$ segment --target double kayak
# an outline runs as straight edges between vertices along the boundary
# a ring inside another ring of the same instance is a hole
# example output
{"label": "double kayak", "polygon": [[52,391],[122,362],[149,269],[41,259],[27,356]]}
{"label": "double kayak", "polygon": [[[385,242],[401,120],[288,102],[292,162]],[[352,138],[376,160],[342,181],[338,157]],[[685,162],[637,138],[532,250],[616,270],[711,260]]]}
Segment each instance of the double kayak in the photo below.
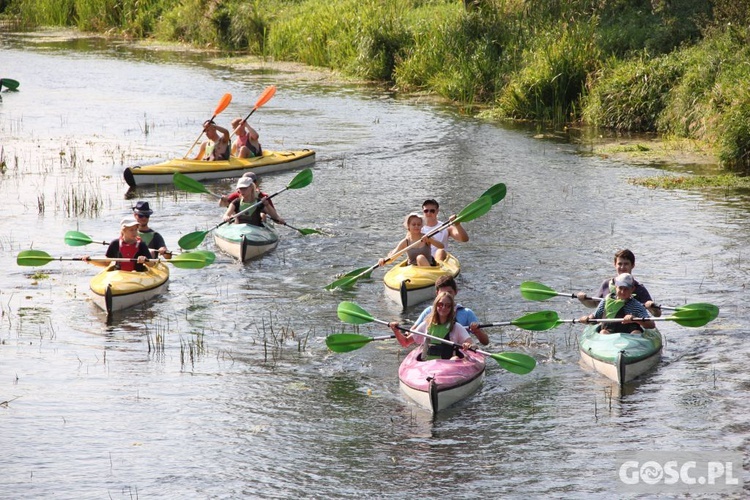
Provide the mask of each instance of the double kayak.
{"label": "double kayak", "polygon": [[389,270],[383,277],[386,295],[392,300],[406,308],[434,298],[436,294],[434,286],[438,278],[445,275],[456,277],[460,272],[460,262],[451,254],[447,254],[445,261],[437,261],[437,266],[424,266],[408,265],[406,259]]}
{"label": "double kayak", "polygon": [[663,345],[663,337],[657,329],[648,329],[642,333],[621,333],[601,334],[596,331],[597,325],[593,324],[586,327],[579,340],[579,346],[582,364],[595,370],[621,386],[652,369],[659,362]]}
{"label": "double kayak", "polygon": [[124,170],[123,176],[127,184],[133,188],[140,185],[165,184],[172,184],[174,173],[179,172],[195,180],[206,180],[239,177],[250,170],[258,175],[305,167],[315,163],[315,150],[304,149],[296,151],[264,151],[262,156],[251,158],[240,158],[232,157],[228,160],[214,161],[187,159],[173,159],[158,164],[130,167]]}
{"label": "double kayak", "polygon": [[277,247],[279,240],[278,234],[271,225],[256,226],[251,224],[235,223],[230,224],[225,224],[216,228],[213,233],[216,245],[224,252],[244,262],[260,256],[271,251]]}
{"label": "double kayak", "polygon": [[143,272],[117,270],[111,265],[93,277],[90,281],[90,289],[95,304],[109,314],[147,302],[165,292],[168,284],[169,274],[169,269],[166,264],[159,262],[152,265],[146,265],[147,270]]}
{"label": "double kayak", "polygon": [[402,392],[418,405],[434,414],[466,398],[475,392],[482,384],[485,372],[485,359],[482,354],[464,351],[464,358],[453,360],[438,359],[423,361],[419,361],[418,356],[422,353],[419,347],[410,352],[402,362],[399,368],[399,382]]}

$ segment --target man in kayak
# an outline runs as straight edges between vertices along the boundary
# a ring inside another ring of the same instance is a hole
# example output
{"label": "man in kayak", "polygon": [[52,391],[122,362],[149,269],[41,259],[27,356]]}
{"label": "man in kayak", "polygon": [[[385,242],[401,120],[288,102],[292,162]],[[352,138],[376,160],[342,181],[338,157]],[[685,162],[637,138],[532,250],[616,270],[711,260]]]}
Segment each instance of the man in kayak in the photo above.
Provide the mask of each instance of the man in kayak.
{"label": "man in kayak", "polygon": [[[595,298],[603,299],[615,291],[614,278],[604,281],[594,296],[594,299],[588,298],[586,292],[581,291],[577,293],[577,297],[586,307],[593,308],[597,307],[601,301]],[[617,275],[625,273],[632,275],[632,271],[635,265],[635,257],[632,251],[628,249],[624,249],[617,252],[614,257],[614,265]],[[645,286],[634,280],[635,287],[633,296],[646,307],[653,317],[657,317],[661,316],[661,309],[655,306],[653,300]]]}
{"label": "man in kayak", "polygon": [[171,252],[168,251],[166,244],[162,236],[148,226],[150,217],[153,213],[149,206],[149,203],[145,201],[138,201],[133,209],[134,217],[138,224],[138,236],[150,249],[153,257],[162,256],[168,259],[171,258]]}
{"label": "man in kayak", "polygon": [[[489,337],[479,326],[479,320],[475,313],[470,309],[465,307],[456,302],[456,308],[455,321],[465,327],[466,330],[475,335],[481,344],[485,345],[489,345]],[[458,293],[457,284],[454,277],[450,276],[441,276],[436,280],[435,285],[436,293],[439,294],[443,292],[448,293],[455,298],[456,294]],[[432,310],[432,306],[429,306],[423,310],[417,321],[413,324],[418,325],[424,321],[427,316]]]}
{"label": "man in kayak", "polygon": [[[451,238],[459,242],[465,242],[469,241],[469,237],[465,230],[460,223],[456,223],[434,235],[433,238],[443,244],[443,248],[432,247],[432,254],[435,259],[439,261],[445,260],[447,256],[447,247],[448,239]],[[422,228],[422,233],[427,234],[444,223],[438,220],[439,206],[438,202],[433,199],[428,199],[423,202],[422,209],[424,216],[424,224]],[[452,215],[449,219],[450,222],[455,219],[456,215]]]}
{"label": "man in kayak", "polygon": [[585,324],[595,319],[609,319],[620,318],[624,321],[617,323],[602,323],[598,331],[603,334],[616,333],[637,333],[642,332],[646,329],[655,329],[655,322],[650,319],[646,319],[642,321],[634,321],[632,318],[650,318],[646,307],[633,296],[636,287],[635,280],[631,274],[623,273],[614,278],[615,292],[607,295],[605,299],[598,304],[596,311],[592,314],[581,317],[579,321]]}
{"label": "man in kayak", "polygon": [[213,161],[228,160],[230,155],[231,148],[229,131],[209,120],[204,123],[204,131],[208,139],[202,143],[199,151],[195,158],[196,160]]}
{"label": "man in kayak", "polygon": [[[106,258],[120,258],[133,259],[130,261],[116,262],[115,269],[126,271],[133,271],[142,272],[146,271],[145,263],[151,256],[150,249],[138,236],[137,230],[138,226],[138,222],[129,218],[125,218],[121,220],[120,233],[120,237],[111,241],[106,253]],[[92,263],[97,266],[106,267],[110,263],[106,261],[96,261]],[[81,260],[85,262],[89,262],[90,256],[82,256]]]}
{"label": "man in kayak", "polygon": [[240,158],[249,158],[262,156],[262,148],[259,142],[259,134],[245,121],[241,118],[234,118],[231,123],[233,130],[237,137],[232,146],[231,155]]}

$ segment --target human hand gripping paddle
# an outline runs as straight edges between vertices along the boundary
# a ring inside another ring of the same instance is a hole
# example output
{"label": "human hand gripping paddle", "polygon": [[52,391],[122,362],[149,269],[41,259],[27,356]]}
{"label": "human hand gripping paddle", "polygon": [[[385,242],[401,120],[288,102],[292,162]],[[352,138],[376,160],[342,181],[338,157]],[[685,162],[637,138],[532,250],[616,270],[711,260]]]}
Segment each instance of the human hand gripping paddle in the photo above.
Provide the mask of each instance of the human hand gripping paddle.
{"label": "human hand gripping paddle", "polygon": [[[75,257],[71,258],[59,257],[52,257],[48,253],[38,250],[27,250],[19,252],[16,263],[20,266],[42,266],[52,261],[111,262],[136,262],[139,259],[98,257],[94,258]],[[200,269],[206,267],[209,263],[205,254],[198,252],[192,252],[175,255],[171,260],[153,259],[146,259],[146,262],[165,262],[173,265],[178,268],[189,269]]]}
{"label": "human hand gripping paddle", "polygon": [[228,220],[222,222],[205,231],[200,231],[189,233],[181,238],[178,243],[181,248],[189,250],[195,248],[202,243],[205,238],[210,232],[249,211],[253,210],[258,206],[263,203],[265,199],[270,199],[280,194],[289,189],[299,189],[307,186],[313,181],[313,174],[311,169],[307,168],[296,175],[285,188],[263,199],[259,200],[255,203],[235,214]]}
{"label": "human hand gripping paddle", "polygon": [[266,88],[260,96],[256,102],[252,110],[248,114],[237,128],[232,131],[231,136],[235,136],[242,126],[242,123],[245,123],[255,111],[266,103],[275,95],[276,91],[276,85],[271,85]]}
{"label": "human hand gripping paddle", "polygon": [[[231,102],[233,96],[229,93],[225,93],[222,97],[214,111],[213,115],[208,122],[212,122],[220,113],[226,109]],[[183,158],[183,159],[187,159],[190,155],[195,147],[198,143],[202,137],[205,131],[205,126],[198,137],[189,150]]]}
{"label": "human hand gripping paddle", "polygon": [[[558,326],[559,316],[555,311],[541,311],[539,312],[531,313],[511,321],[487,323],[478,325],[482,328],[512,325],[526,330],[537,331],[547,330]],[[326,344],[332,351],[341,353],[348,352],[358,349],[370,342],[375,341],[392,339],[397,338],[393,334],[388,336],[372,337],[350,333],[344,333],[340,334],[333,334],[326,337]],[[403,331],[408,331],[408,328],[399,326],[398,328]],[[351,306],[345,306],[346,309]]]}
{"label": "human hand gripping paddle", "polygon": [[[76,247],[83,246],[93,243],[105,245],[109,245],[110,243],[106,241],[95,241],[90,237],[84,233],[76,231],[68,231],[65,235],[64,240],[67,245]],[[205,256],[206,261],[206,265],[210,265],[215,261],[216,257],[215,253],[207,250],[197,250],[191,253],[194,254],[201,254]],[[169,255],[169,260],[174,255],[171,251],[164,255]]]}
{"label": "human hand gripping paddle", "polygon": [[[470,350],[494,358],[501,367],[513,373],[520,374],[526,374],[532,371],[536,365],[536,361],[533,357],[520,353],[491,353],[474,348]],[[326,338],[327,346],[335,352],[347,352],[358,348],[373,340],[382,340],[392,337],[377,337],[373,338],[351,334],[334,334]],[[344,301],[339,304],[337,314],[342,321],[352,324],[362,324],[374,322],[389,326],[388,322],[374,318],[357,304],[352,302]],[[398,327],[400,330],[410,332],[454,346],[461,346],[451,341],[402,327]],[[348,346],[356,346],[352,349]]]}
{"label": "human hand gripping paddle", "polygon": [[[715,318],[710,310],[698,308],[694,309],[686,308],[675,311],[672,315],[664,317],[655,317],[641,318],[637,317],[631,318],[630,322],[647,321],[673,321],[682,326],[689,327],[700,327],[704,326]],[[558,320],[557,324],[570,323],[621,323],[625,321],[623,318],[591,319],[587,322],[576,319]]]}
{"label": "human hand gripping paddle", "polygon": [[[530,281],[525,281],[520,286],[521,295],[527,300],[540,301],[544,301],[556,296],[560,296],[572,298],[577,298],[577,294],[571,293],[561,293],[543,284]],[[663,305],[653,304],[652,307],[666,310],[679,311],[689,309],[693,310],[698,309],[707,311],[711,317],[709,321],[715,319],[719,313],[719,308],[715,305],[707,303],[694,303],[676,307]],[[603,300],[602,298],[585,296],[586,300],[594,300],[599,301]]]}
{"label": "human hand gripping paddle", "polygon": [[[486,191],[476,200],[465,207],[453,220],[449,220],[425,235],[427,238],[431,237],[454,224],[473,220],[487,213],[493,206],[505,197],[507,190],[505,184],[500,183],[493,186]],[[351,287],[360,279],[369,277],[370,273],[381,265],[377,263],[371,266],[356,269],[347,273],[333,282],[325,286],[325,290],[346,289]],[[384,259],[385,263],[391,262],[417,245],[421,244],[421,239],[406,247],[400,251],[389,256]]]}
{"label": "human hand gripping paddle", "polygon": [[[173,184],[179,189],[189,192],[199,194],[207,194],[217,199],[222,199],[221,195],[219,195],[210,191],[198,181],[193,179],[186,175],[176,171],[173,176]],[[315,229],[299,228],[294,227],[287,223],[282,224],[298,232],[303,235],[320,234],[324,234],[320,231]]]}

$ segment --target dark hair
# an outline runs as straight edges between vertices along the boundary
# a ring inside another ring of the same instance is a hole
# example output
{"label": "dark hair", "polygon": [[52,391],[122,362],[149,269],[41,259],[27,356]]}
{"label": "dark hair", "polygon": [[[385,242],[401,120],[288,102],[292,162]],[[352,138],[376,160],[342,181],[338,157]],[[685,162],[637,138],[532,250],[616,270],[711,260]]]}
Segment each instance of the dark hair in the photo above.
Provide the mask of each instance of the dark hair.
{"label": "dark hair", "polygon": [[443,275],[438,278],[435,283],[435,288],[437,290],[443,287],[448,287],[452,288],[457,293],[457,285],[454,277],[449,275]]}
{"label": "dark hair", "polygon": [[432,199],[427,199],[429,200],[425,200],[422,204],[422,208],[423,208],[427,205],[433,205],[437,208],[439,208],[439,204],[436,200]]}
{"label": "dark hair", "polygon": [[635,263],[635,256],[632,251],[628,249],[624,249],[617,252],[614,257],[614,262],[616,262],[618,258],[623,258],[629,260],[634,267]]}

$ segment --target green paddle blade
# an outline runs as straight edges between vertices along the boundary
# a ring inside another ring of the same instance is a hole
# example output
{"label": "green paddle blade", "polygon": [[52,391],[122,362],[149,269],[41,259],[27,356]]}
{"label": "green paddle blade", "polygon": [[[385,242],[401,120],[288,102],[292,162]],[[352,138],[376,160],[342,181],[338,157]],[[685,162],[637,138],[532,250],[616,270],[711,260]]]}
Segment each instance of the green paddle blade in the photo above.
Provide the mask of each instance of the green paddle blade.
{"label": "green paddle blade", "polygon": [[216,258],[216,254],[213,252],[206,250],[198,250],[191,253],[195,254],[199,254],[204,256],[206,261],[206,265],[210,265],[214,262]]}
{"label": "green paddle blade", "polygon": [[523,329],[533,331],[542,331],[554,328],[559,325],[559,315],[554,311],[541,311],[539,312],[531,313],[515,320],[511,321],[510,323]]}
{"label": "green paddle blade", "polygon": [[302,188],[308,186],[312,182],[313,178],[313,173],[310,168],[306,168],[294,177],[287,186],[288,189],[297,189]]}
{"label": "green paddle blade", "polygon": [[650,318],[657,320],[663,320],[674,321],[682,326],[691,327],[700,327],[705,325],[714,319],[711,311],[704,309],[681,309],[674,312],[674,314],[664,318]]}
{"label": "green paddle blade", "polygon": [[695,303],[677,307],[676,306],[675,311],[677,312],[685,310],[704,310],[708,312],[710,318],[709,322],[714,320],[719,314],[719,308],[715,305],[708,303]]}
{"label": "green paddle blade", "polygon": [[496,360],[501,367],[513,373],[520,374],[527,374],[533,370],[536,365],[536,361],[533,357],[519,353],[488,353],[492,358]]}
{"label": "green paddle blade", "polygon": [[204,240],[209,231],[196,231],[185,235],[178,240],[178,244],[180,248],[187,250],[191,250],[195,248],[201,244]]}
{"label": "green paddle blade", "polygon": [[22,266],[42,266],[56,259],[44,251],[36,250],[27,250],[19,252],[17,259],[17,265]]}
{"label": "green paddle blade", "polygon": [[20,84],[19,82],[13,79],[7,78],[3,78],[1,79],[0,80],[0,88],[5,87],[10,90],[17,90],[17,89]]}
{"label": "green paddle blade", "polygon": [[67,231],[64,237],[64,240],[67,245],[76,247],[79,246],[84,246],[94,242],[88,235],[77,231]]}
{"label": "green paddle blade", "polygon": [[475,219],[487,213],[492,207],[492,202],[490,197],[482,196],[468,205],[456,216],[455,222],[467,222]]}
{"label": "green paddle blade", "polygon": [[375,321],[373,317],[358,305],[355,302],[344,301],[339,304],[337,311],[338,317],[344,322],[358,325],[368,323]]}
{"label": "green paddle blade", "polygon": [[211,194],[200,182],[193,179],[179,172],[175,172],[173,176],[173,182],[176,187],[181,190],[193,193],[206,194]]}
{"label": "green paddle blade", "polygon": [[360,279],[366,279],[370,278],[373,267],[362,267],[352,271],[339,278],[325,287],[326,290],[343,289],[348,289]]}
{"label": "green paddle blade", "polygon": [[481,195],[483,196],[487,196],[491,199],[492,205],[496,204],[500,201],[505,198],[507,191],[506,185],[502,183],[498,183],[490,188]]}
{"label": "green paddle blade", "polygon": [[206,255],[200,252],[191,252],[174,255],[171,259],[165,261],[178,268],[189,269],[200,269],[206,267],[208,264]]}
{"label": "green paddle blade", "polygon": [[558,295],[556,291],[540,283],[530,281],[526,281],[520,285],[520,289],[522,297],[528,300],[540,301],[544,301]]}
{"label": "green paddle blade", "polygon": [[335,334],[326,337],[326,344],[329,349],[335,352],[342,353],[357,350],[375,339],[362,335],[347,333]]}

